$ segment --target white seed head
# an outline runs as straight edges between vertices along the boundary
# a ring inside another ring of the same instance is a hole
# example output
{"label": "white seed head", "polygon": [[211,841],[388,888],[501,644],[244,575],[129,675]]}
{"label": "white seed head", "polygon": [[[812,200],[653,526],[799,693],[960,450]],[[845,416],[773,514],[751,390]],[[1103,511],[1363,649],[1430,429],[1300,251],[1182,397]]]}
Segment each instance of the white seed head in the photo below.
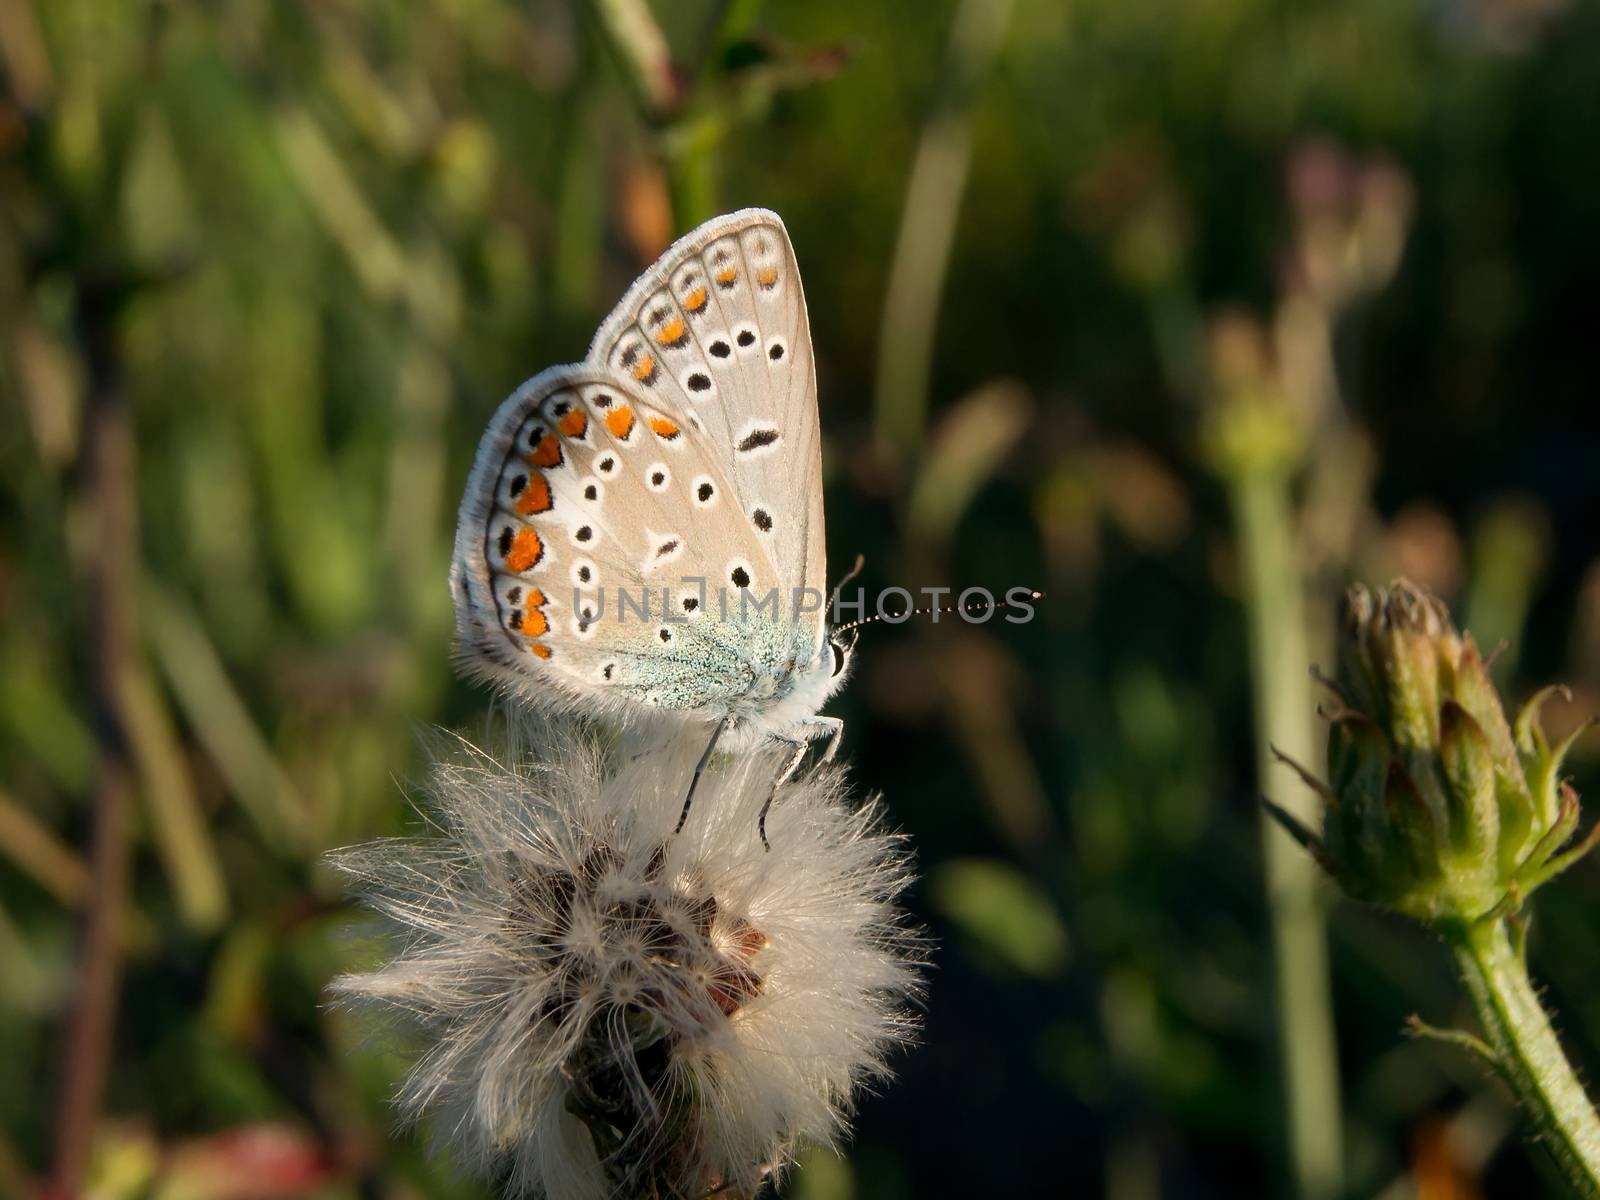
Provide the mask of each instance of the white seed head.
{"label": "white seed head", "polygon": [[878,805],[850,803],[839,770],[823,769],[785,784],[768,819],[771,853],[760,845],[756,818],[785,755],[762,750],[709,766],[684,829],[673,833],[700,744],[682,736],[637,753],[607,752],[596,735],[518,718],[499,753],[461,745],[435,757],[424,793],[434,836],[384,840],[337,853],[333,861],[404,935],[398,955],[376,971],[336,979],[335,992],[393,1008],[421,1022],[430,1045],[405,1082],[398,1104],[410,1118],[428,1116],[468,1169],[505,1180],[507,1194],[602,1200],[621,1195],[752,1197],[804,1141],[830,1144],[843,1133],[857,1088],[886,1073],[885,1054],[912,1034],[919,939],[895,904],[911,873],[901,839],[882,830]]}

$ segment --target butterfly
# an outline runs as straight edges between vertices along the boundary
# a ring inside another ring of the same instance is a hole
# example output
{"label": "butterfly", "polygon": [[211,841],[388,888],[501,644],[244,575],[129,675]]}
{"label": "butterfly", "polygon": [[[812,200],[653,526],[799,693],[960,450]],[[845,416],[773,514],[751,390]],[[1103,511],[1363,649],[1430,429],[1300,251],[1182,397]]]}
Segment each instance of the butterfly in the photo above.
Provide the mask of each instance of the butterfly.
{"label": "butterfly", "polygon": [[468,672],[495,680],[514,694],[550,708],[604,717],[668,713],[710,731],[695,782],[716,748],[739,750],[777,739],[796,748],[773,793],[796,772],[811,740],[827,738],[824,762],[834,755],[844,726],[818,711],[847,677],[855,631],[828,628],[823,591],[826,569],[816,374],[806,306],[793,248],[781,219],[770,210],[746,209],[708,221],[679,240],[633,284],[600,328],[583,362],[549,368],[517,388],[495,413],[482,437],[462,501],[451,575],[459,655]]}

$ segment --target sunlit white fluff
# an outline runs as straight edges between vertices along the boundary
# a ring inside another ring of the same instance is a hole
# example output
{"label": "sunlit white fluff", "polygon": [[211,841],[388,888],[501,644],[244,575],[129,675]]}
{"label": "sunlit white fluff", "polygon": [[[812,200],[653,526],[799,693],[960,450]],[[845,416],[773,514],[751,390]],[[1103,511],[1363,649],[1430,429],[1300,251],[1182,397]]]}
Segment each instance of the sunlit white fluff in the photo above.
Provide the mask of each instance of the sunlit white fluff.
{"label": "sunlit white fluff", "polygon": [[378,970],[336,980],[336,991],[400,1009],[421,1021],[431,1042],[398,1098],[409,1116],[429,1115],[467,1168],[506,1180],[508,1194],[597,1199],[614,1196],[751,1196],[802,1142],[831,1142],[842,1132],[858,1087],[885,1072],[885,1054],[910,1033],[916,943],[894,902],[910,876],[901,841],[882,831],[876,804],[851,804],[835,769],[802,776],[786,785],[768,820],[771,853],[760,845],[756,817],[785,755],[761,752],[713,763],[701,782],[686,826],[673,834],[698,747],[679,737],[632,756],[607,751],[595,736],[563,726],[518,723],[507,748],[494,754],[462,744],[434,762],[425,791],[433,836],[379,841],[334,856],[374,907],[397,923],[405,938],[396,957]]}

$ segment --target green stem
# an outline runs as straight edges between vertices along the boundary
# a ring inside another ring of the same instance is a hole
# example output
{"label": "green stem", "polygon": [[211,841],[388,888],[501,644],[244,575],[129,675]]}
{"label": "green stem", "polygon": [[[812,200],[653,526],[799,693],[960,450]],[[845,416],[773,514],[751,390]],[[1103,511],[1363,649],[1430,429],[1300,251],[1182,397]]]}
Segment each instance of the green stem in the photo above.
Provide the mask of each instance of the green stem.
{"label": "green stem", "polygon": [[1600,1120],[1564,1053],[1502,921],[1481,922],[1450,937],[1462,978],[1487,1037],[1498,1058],[1505,1078],[1578,1197],[1600,1200]]}
{"label": "green stem", "polygon": [[[1275,960],[1279,1045],[1286,1103],[1287,1130],[1296,1194],[1304,1200],[1325,1200],[1340,1194],[1343,1154],[1336,1044],[1333,1027],[1325,924],[1316,865],[1264,810],[1261,831],[1267,898]],[[1317,820],[1317,797],[1279,765],[1278,751],[1306,765],[1319,759],[1310,682],[1302,574],[1295,547],[1289,482],[1285,473],[1256,464],[1236,469],[1228,479],[1239,540],[1251,654],[1259,787],[1273,804],[1313,828]]]}

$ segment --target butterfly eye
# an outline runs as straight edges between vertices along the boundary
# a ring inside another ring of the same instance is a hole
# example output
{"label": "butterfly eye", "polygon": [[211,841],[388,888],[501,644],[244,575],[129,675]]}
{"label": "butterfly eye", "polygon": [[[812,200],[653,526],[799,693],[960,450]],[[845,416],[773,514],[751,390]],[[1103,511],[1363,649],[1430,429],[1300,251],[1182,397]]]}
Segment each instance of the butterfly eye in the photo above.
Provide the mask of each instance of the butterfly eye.
{"label": "butterfly eye", "polygon": [[837,678],[844,670],[848,660],[848,655],[844,648],[836,642],[830,642],[833,658],[833,664],[832,677]]}

